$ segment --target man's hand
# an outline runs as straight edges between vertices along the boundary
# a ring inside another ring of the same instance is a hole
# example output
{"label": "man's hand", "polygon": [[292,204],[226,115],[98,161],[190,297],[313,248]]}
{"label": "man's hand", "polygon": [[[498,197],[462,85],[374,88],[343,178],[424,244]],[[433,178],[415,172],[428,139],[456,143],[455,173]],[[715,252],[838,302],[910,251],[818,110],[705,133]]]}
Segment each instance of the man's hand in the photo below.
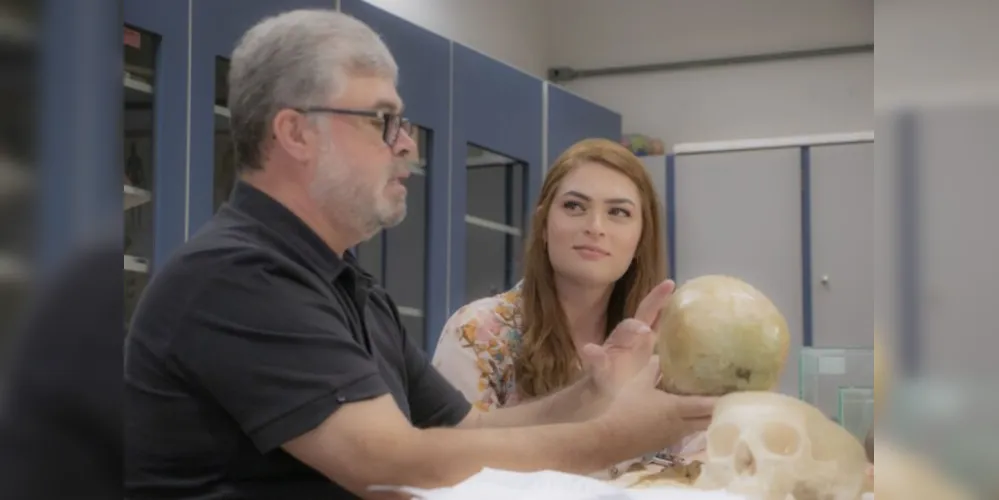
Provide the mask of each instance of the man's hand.
{"label": "man's hand", "polygon": [[[582,349],[582,359],[584,368],[593,380],[599,393],[604,396],[612,396],[647,365],[652,354],[657,340],[656,332],[661,311],[669,301],[675,286],[674,281],[666,280],[650,291],[638,306],[634,317],[622,321],[610,334],[603,345],[589,344]],[[653,379],[650,388],[657,383]]]}
{"label": "man's hand", "polygon": [[652,356],[647,362],[645,367],[619,390],[612,401],[609,409],[598,418],[611,435],[627,443],[634,442],[648,446],[647,452],[658,451],[673,445],[694,433],[708,428],[717,398],[713,397],[680,396],[667,393],[654,388],[660,372],[658,356]]}

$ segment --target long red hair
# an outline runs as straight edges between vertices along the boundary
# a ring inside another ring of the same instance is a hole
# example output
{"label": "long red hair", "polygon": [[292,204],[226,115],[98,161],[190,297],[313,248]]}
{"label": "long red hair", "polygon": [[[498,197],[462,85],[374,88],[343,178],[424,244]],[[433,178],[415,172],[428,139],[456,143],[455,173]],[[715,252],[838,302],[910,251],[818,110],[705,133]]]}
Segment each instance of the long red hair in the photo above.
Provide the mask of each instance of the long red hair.
{"label": "long red hair", "polygon": [[573,383],[578,376],[577,362],[578,358],[555,288],[554,273],[544,241],[548,216],[561,181],[577,166],[584,163],[597,163],[624,174],[637,186],[641,196],[642,231],[633,262],[625,273],[614,285],[607,311],[607,335],[622,320],[634,314],[640,302],[666,275],[666,261],[659,199],[646,169],[639,159],[621,144],[605,139],[587,139],[577,143],[562,153],[547,172],[533,216],[524,259],[522,341],[520,353],[513,366],[519,394],[525,398],[541,397]]}

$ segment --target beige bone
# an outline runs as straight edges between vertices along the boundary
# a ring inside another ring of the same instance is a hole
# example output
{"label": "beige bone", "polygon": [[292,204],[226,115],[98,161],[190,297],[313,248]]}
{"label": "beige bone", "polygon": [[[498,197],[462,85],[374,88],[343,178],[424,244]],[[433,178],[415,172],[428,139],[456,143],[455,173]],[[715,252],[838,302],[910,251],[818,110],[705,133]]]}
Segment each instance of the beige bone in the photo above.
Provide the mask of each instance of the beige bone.
{"label": "beige bone", "polygon": [[717,404],[708,433],[707,459],[695,486],[700,489],[724,489],[752,500],[856,500],[861,493],[868,465],[864,448],[856,438],[812,406],[795,398],[772,392],[737,392],[722,397]]}

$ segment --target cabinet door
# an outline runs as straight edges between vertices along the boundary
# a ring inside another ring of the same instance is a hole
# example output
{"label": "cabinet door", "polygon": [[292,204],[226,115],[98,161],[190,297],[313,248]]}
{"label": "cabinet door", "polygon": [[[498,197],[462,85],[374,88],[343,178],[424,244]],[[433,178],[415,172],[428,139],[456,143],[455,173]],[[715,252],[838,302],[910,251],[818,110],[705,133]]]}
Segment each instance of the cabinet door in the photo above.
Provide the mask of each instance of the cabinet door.
{"label": "cabinet door", "polygon": [[522,250],[530,221],[528,217],[537,198],[543,174],[543,82],[535,78],[459,44],[453,43],[452,159],[456,162],[452,170],[449,305],[452,312],[471,301],[512,286],[520,278]]}
{"label": "cabinet door", "polygon": [[124,218],[124,290],[126,323],[152,272],[185,240],[186,167],[188,158],[186,153],[187,123],[186,117],[188,60],[188,3],[165,0],[126,0],[124,4],[124,44],[122,84],[124,88],[123,143],[121,171],[115,173],[115,180],[123,183]]}
{"label": "cabinet door", "polygon": [[232,51],[245,31],[266,17],[301,8],[334,8],[330,0],[197,0],[191,2],[190,117],[190,179],[187,235],[191,234],[208,221],[220,205],[227,199],[235,178],[235,170],[233,149],[229,135],[229,122],[227,82],[228,64]]}
{"label": "cabinet door", "polygon": [[620,114],[576,95],[554,84],[546,82],[547,96],[547,163],[546,170],[562,152],[577,142],[589,138],[605,138],[616,142],[620,141],[622,134],[622,118]]}
{"label": "cabinet door", "polygon": [[342,11],[366,23],[381,36],[395,58],[399,68],[399,93],[405,104],[406,116],[416,126],[414,134],[418,147],[411,157],[411,176],[407,182],[407,216],[400,225],[382,232],[356,248],[356,253],[364,268],[380,281],[395,301],[409,338],[430,352],[436,343],[447,317],[446,297],[448,202],[448,188],[450,176],[449,139],[449,87],[439,83],[450,78],[450,41],[361,0],[344,0],[339,4]]}
{"label": "cabinet door", "polygon": [[676,270],[678,282],[708,274],[729,274],[748,282],[770,298],[786,318],[791,334],[791,346],[780,390],[787,394],[798,395],[798,355],[802,342],[803,321],[802,304],[801,157],[798,148],[772,150],[681,155],[675,158]]}
{"label": "cabinet door", "polygon": [[869,347],[872,341],[874,324],[874,143],[811,147],[809,152],[810,184],[812,338],[814,347]]}

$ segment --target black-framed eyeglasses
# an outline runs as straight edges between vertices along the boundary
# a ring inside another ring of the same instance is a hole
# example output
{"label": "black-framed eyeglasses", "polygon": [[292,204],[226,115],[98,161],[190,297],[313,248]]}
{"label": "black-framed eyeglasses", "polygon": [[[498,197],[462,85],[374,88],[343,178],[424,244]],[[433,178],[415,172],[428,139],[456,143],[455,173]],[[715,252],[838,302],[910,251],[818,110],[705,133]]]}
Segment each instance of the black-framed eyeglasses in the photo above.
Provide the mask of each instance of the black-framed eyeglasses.
{"label": "black-framed eyeglasses", "polygon": [[382,133],[383,141],[390,147],[394,147],[398,138],[400,131],[404,131],[412,138],[414,126],[409,120],[400,115],[380,110],[365,110],[325,107],[307,107],[305,108],[295,108],[295,110],[303,114],[312,113],[324,113],[350,115],[367,117],[377,119],[382,122]]}

